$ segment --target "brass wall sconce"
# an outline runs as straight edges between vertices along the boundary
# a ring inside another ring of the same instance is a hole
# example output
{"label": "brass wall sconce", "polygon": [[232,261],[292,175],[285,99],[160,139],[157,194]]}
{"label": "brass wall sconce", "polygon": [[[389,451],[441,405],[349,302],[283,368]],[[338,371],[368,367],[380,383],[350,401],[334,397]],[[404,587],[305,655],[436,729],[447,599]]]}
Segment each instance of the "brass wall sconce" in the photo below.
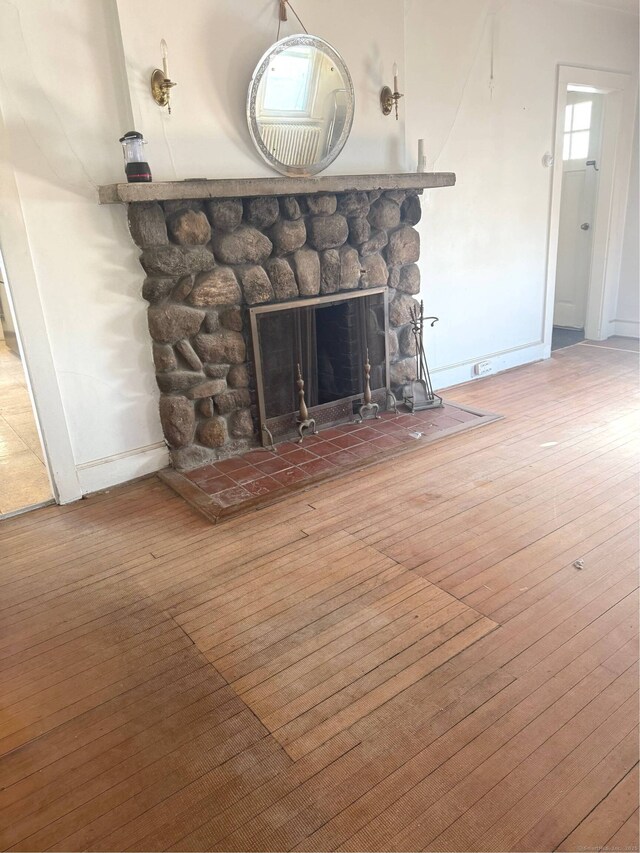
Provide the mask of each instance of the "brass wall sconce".
{"label": "brass wall sconce", "polygon": [[169,79],[168,68],[168,53],[166,41],[162,38],[161,43],[163,69],[154,69],[151,78],[151,91],[153,99],[159,106],[168,108],[168,113],[171,114],[170,95],[171,88],[178,85]]}
{"label": "brass wall sconce", "polygon": [[399,92],[398,75],[398,67],[396,62],[393,66],[394,88],[393,92],[389,86],[384,86],[381,91],[380,96],[380,103],[382,112],[385,116],[390,114],[395,106],[395,116],[398,121],[398,101],[404,95]]}

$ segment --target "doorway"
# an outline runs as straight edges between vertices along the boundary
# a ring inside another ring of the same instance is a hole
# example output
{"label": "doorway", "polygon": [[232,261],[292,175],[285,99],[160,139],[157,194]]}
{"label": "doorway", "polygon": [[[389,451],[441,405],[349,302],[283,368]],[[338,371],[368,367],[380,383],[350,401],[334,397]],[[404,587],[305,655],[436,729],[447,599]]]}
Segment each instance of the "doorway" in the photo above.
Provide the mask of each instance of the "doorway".
{"label": "doorway", "polygon": [[21,355],[16,327],[3,272],[3,267],[0,262],[0,519],[53,501],[53,494]]}
{"label": "doorway", "polygon": [[559,71],[547,275],[547,300],[545,318],[545,347],[548,351],[577,342],[582,339],[606,340],[613,332],[629,179],[635,110],[634,87],[629,75],[560,65]]}
{"label": "doorway", "polygon": [[590,87],[567,86],[567,88],[563,135],[562,181],[553,325],[554,329],[552,349],[558,348],[562,341],[569,340],[573,342],[583,339],[588,299],[592,248],[592,239],[598,184],[604,94],[584,90]]}

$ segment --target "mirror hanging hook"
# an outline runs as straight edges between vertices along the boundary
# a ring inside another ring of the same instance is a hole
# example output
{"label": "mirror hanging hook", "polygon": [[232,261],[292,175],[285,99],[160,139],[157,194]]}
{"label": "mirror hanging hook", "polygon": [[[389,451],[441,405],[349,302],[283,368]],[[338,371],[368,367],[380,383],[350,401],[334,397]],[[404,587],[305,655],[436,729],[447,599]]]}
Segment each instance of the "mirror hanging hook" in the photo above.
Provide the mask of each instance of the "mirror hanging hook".
{"label": "mirror hanging hook", "polygon": [[279,40],[281,22],[286,22],[288,19],[287,6],[290,8],[298,22],[307,35],[308,31],[290,1],[291,0],[278,0],[279,6],[279,20],[277,40]]}

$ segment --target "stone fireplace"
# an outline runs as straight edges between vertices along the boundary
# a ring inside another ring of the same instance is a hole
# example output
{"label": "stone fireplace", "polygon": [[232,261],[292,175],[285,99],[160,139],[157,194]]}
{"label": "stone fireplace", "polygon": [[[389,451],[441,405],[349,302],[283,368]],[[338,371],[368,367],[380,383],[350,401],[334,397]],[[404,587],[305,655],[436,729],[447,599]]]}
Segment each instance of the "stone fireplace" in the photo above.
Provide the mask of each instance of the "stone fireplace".
{"label": "stone fireplace", "polygon": [[[187,469],[240,453],[263,443],[265,419],[285,416],[282,436],[294,425],[290,405],[295,393],[294,362],[301,359],[308,378],[309,403],[315,408],[346,400],[345,418],[351,415],[362,394],[363,350],[370,350],[372,388],[383,408],[388,387],[395,391],[415,373],[414,345],[408,321],[420,288],[418,223],[421,215],[419,194],[424,187],[453,185],[453,174],[434,174],[225,181],[200,181],[163,184],[116,185],[101,188],[101,202],[127,202],[130,234],[142,251],[140,260],[146,274],[142,292],[149,304],[148,320],[160,399],[160,418],[175,468]],[[335,423],[335,410],[324,419]],[[269,381],[274,391],[266,403]],[[256,364],[262,372],[258,383]]]}

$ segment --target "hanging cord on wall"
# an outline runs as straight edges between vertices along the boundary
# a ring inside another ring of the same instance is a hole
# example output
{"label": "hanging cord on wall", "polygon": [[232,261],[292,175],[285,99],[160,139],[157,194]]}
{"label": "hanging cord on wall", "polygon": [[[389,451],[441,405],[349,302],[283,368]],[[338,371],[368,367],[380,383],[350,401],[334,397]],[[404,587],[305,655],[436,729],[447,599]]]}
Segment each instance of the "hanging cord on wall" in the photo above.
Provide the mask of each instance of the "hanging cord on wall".
{"label": "hanging cord on wall", "polygon": [[279,20],[276,41],[280,41],[280,35],[281,23],[288,20],[287,10],[287,6],[290,8],[306,35],[309,33],[289,0],[278,0],[279,6]]}
{"label": "hanging cord on wall", "polygon": [[495,42],[495,23],[503,9],[507,4],[509,0],[495,0],[489,3],[481,26],[480,35],[477,46],[467,70],[454,116],[443,142],[437,155],[434,159],[432,169],[436,170],[437,163],[442,155],[457,124],[469,83],[479,55],[482,49],[488,26],[491,22],[491,28],[489,83],[490,98],[492,101],[495,82],[495,58],[494,54]]}

